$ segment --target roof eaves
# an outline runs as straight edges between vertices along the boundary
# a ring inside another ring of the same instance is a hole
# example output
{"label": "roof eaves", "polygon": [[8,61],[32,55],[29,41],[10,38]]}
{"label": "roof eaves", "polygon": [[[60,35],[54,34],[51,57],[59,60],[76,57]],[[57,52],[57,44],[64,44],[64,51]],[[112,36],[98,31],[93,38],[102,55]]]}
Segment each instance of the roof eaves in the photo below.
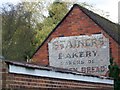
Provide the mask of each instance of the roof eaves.
{"label": "roof eaves", "polygon": [[118,29],[117,24],[116,24],[105,18],[87,9],[77,4],[76,4],[86,15],[90,18],[98,25],[110,36],[120,45],[120,42],[118,32],[115,32],[115,29]]}
{"label": "roof eaves", "polygon": [[91,77],[95,77],[103,79],[111,79],[112,81],[112,78],[103,76],[94,75],[92,74],[82,73],[78,71],[75,71],[67,69],[60,68],[54,67],[49,67],[51,66],[48,67],[37,65],[25,63],[17,62],[13,61],[5,60],[5,63],[9,64],[7,65],[12,65],[19,66],[32,69],[37,69],[44,70],[57,72],[70,74],[84,76]]}
{"label": "roof eaves", "polygon": [[[57,25],[49,34],[42,43],[36,50],[35,53],[30,57],[32,58],[35,54],[41,47],[41,46],[45,45],[44,44],[48,39],[51,35],[58,27],[65,19],[73,9],[76,5],[77,6],[89,17],[98,25],[107,33],[108,33],[109,37],[110,35],[120,46],[120,42],[119,37],[120,37],[117,32],[116,34],[114,31],[115,30],[113,30],[106,24],[109,23],[114,26],[116,26],[116,24],[99,15],[81,6],[77,4],[74,4],[72,8],[71,7],[71,11],[70,9],[69,11],[64,17]],[[107,23],[103,24],[103,20],[107,21]],[[102,19],[100,20],[98,20],[98,19],[99,16],[99,19]]]}

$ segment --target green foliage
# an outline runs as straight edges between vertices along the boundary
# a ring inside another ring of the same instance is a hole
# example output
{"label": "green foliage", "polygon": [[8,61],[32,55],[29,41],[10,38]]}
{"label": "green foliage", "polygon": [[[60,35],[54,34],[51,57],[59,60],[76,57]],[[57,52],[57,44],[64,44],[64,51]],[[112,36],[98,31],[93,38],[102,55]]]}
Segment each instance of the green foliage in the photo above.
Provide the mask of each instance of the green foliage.
{"label": "green foliage", "polygon": [[60,21],[61,21],[61,20],[66,13],[67,13],[68,9],[66,8],[68,8],[66,3],[58,2],[54,2],[49,8],[49,17],[47,18],[51,18],[53,22],[51,23],[56,24]]}
{"label": "green foliage", "polygon": [[46,17],[42,14],[43,12],[44,6],[44,2],[33,3],[29,2],[22,2],[15,6],[15,5],[7,3],[1,8],[2,10],[2,40],[3,50],[2,48],[3,55],[6,59],[23,61],[24,60],[28,59],[31,57],[35,50],[43,41],[51,31],[59,22],[67,12],[68,11],[67,4],[65,3],[59,2],[55,2],[48,7],[49,8],[48,11],[49,15],[45,18]]}
{"label": "green foliage", "polygon": [[[32,13],[29,12],[24,10],[23,4],[18,4],[20,5],[15,6],[11,4],[7,4],[3,7],[2,8],[2,47],[3,45],[2,49],[3,55],[6,59],[17,60],[26,60],[26,58],[30,56],[33,52],[34,46],[32,45],[32,41],[34,38],[34,32],[32,27],[31,26],[30,18],[31,18]],[[8,9],[9,7],[9,11]]]}
{"label": "green foliage", "polygon": [[[35,51],[35,50],[43,41],[48,35],[62,19],[68,11],[71,5],[71,3],[67,2],[59,2],[62,0],[56,0],[51,4],[47,6],[45,6],[46,2],[43,0],[38,0],[38,2],[27,2],[27,0],[25,0],[25,2],[20,3],[16,5],[9,4],[5,4],[2,8],[2,39],[3,43],[2,41],[3,50],[2,48],[3,55],[6,59],[19,60],[25,60],[30,58]],[[92,6],[85,3],[81,3],[80,5],[90,7],[92,8]],[[48,12],[48,15],[46,15],[45,16],[44,11]]]}
{"label": "green foliage", "polygon": [[109,69],[110,73],[109,74],[110,77],[114,78],[114,90],[120,90],[120,86],[119,88],[120,82],[120,76],[119,78],[120,71],[119,67],[113,60],[113,58],[110,58],[110,62]]}
{"label": "green foliage", "polygon": [[48,17],[45,18],[42,22],[38,24],[38,27],[41,27],[39,28],[37,28],[36,40],[37,42],[36,43],[36,47],[38,47],[48,35],[55,27],[62,19],[68,11],[68,3],[58,2],[54,1],[56,2],[52,2],[54,3],[52,4],[48,7],[48,15],[49,13]]}

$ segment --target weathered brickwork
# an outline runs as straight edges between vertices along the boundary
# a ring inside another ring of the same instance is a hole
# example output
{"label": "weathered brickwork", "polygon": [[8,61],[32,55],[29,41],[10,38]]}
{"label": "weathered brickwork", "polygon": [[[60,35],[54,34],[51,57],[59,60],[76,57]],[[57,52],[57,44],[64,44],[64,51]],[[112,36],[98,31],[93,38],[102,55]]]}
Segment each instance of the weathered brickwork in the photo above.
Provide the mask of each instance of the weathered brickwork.
{"label": "weathered brickwork", "polygon": [[81,90],[85,89],[88,90],[92,90],[90,89],[95,90],[113,90],[112,86],[105,84],[98,84],[94,83],[93,85],[93,83],[79,82],[67,80],[57,79],[52,78],[38,77],[33,76],[21,75],[13,74],[9,74],[7,78],[7,84],[6,82],[7,88],[18,89],[36,89],[34,90],[39,89],[43,89],[41,88],[46,89],[44,88],[48,89],[47,88],[55,89],[59,89],[66,90],[64,89],[78,90],[76,89]]}
{"label": "weathered brickwork", "polygon": [[0,71],[0,90],[5,87],[6,87],[6,78],[8,74],[8,67],[6,63],[4,61],[0,60],[0,66],[1,64]]}
{"label": "weathered brickwork", "polygon": [[3,71],[2,71],[4,79],[3,77],[2,80],[3,84],[2,86],[2,90],[113,90],[113,85],[111,84],[96,83],[92,82],[80,81],[72,80],[62,79],[54,78],[44,77],[38,76],[28,75],[22,74],[10,73],[9,70],[9,64],[4,62],[3,67]]}
{"label": "weathered brickwork", "polygon": [[49,63],[48,56],[49,58],[48,51],[48,42],[50,42],[50,40],[56,38],[56,37],[65,36],[71,36],[88,35],[101,33],[108,38],[109,38],[110,44],[110,50],[111,54],[114,59],[115,63],[116,61],[119,66],[120,66],[120,54],[119,56],[120,50],[120,45],[111,37],[97,24],[88,16],[77,6],[74,6],[67,15],[59,24],[48,37],[47,39],[38,50],[34,55],[32,59],[33,62],[38,64],[45,65],[49,65]]}

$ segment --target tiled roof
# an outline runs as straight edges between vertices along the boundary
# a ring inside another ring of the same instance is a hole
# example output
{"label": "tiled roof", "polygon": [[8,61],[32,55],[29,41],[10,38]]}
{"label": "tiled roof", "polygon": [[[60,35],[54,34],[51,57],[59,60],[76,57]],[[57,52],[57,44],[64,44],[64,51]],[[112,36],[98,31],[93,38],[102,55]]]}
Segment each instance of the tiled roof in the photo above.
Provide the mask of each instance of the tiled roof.
{"label": "tiled roof", "polygon": [[114,23],[99,15],[81,6],[77,4],[76,4],[72,7],[76,6],[80,7],[81,10],[89,17],[97,24],[109,35],[120,45],[120,39],[119,41],[120,33],[120,25]]}
{"label": "tiled roof", "polygon": [[69,14],[73,9],[73,8],[77,6],[78,7],[89,17],[97,24],[110,36],[120,45],[120,39],[119,41],[120,33],[120,25],[114,23],[99,15],[81,6],[77,4],[74,4],[70,11],[65,15],[65,16],[58,24],[50,33],[48,36],[37,49],[33,55],[32,58],[34,55],[41,47],[46,41],[50,36],[56,29],[64,20]]}

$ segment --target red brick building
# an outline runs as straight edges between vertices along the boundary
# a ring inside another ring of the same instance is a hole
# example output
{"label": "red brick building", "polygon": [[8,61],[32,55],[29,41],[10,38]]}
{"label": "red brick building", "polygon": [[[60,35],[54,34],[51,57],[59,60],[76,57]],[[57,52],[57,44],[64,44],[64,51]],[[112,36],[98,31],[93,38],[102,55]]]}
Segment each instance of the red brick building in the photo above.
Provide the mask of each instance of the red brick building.
{"label": "red brick building", "polygon": [[118,26],[114,23],[96,14],[91,11],[76,4],[71,8],[71,9],[61,21],[48,36],[44,41],[38,48],[34,54],[32,58],[32,62],[37,64],[44,65],[49,65],[48,44],[53,38],[64,36],[74,36],[87,35],[98,34],[102,34],[107,38],[109,38],[110,51],[111,55],[110,57],[113,57],[115,63],[116,62],[120,67],[120,54],[119,56],[120,50],[120,44],[119,37]]}
{"label": "red brick building", "polygon": [[15,62],[4,60],[0,60],[0,90],[112,90],[114,89],[113,84],[113,80],[107,77],[104,77],[92,75],[88,75],[81,73],[73,71],[62,69],[50,67],[45,67],[37,65],[25,63]]}
{"label": "red brick building", "polygon": [[49,66],[48,44],[53,38],[66,36],[76,36],[87,35],[98,34],[102,34],[107,38],[109,38],[109,42],[110,48],[111,57],[113,57],[115,62],[120,66],[120,55],[119,57],[120,49],[120,41],[117,39],[119,38],[117,25],[102,17],[92,12],[87,9],[75,4],[62,20],[49,35],[45,40],[38,48],[34,54],[32,58],[32,63],[36,63],[35,64],[31,64],[25,63],[15,62],[4,60],[0,60],[0,77],[1,75],[0,79],[0,89],[9,90],[112,90],[114,89],[113,85],[114,83],[113,79],[106,77],[102,76],[98,76],[89,74],[81,73],[77,71],[68,70]]}

